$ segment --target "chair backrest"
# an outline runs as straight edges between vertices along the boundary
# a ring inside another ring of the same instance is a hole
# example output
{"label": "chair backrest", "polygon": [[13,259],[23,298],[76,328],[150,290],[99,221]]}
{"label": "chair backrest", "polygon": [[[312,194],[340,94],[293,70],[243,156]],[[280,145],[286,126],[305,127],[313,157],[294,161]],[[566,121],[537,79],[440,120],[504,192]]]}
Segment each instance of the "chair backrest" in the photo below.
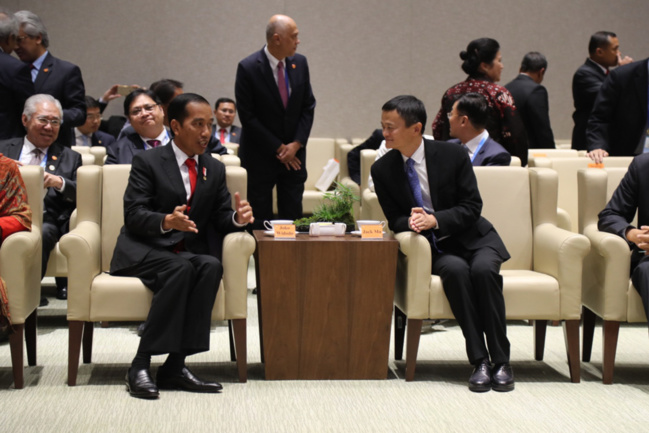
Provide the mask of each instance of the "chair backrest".
{"label": "chair backrest", "polygon": [[510,166],[515,167],[521,167],[522,163],[520,158],[516,156],[511,156],[510,165]]}
{"label": "chair backrest", "polygon": [[348,153],[352,150],[355,146],[349,143],[336,141],[334,152],[334,158],[338,161],[340,166],[340,170],[338,176],[338,181],[346,177],[349,177],[349,172],[347,160]]}
{"label": "chair backrest", "polygon": [[90,147],[90,154],[94,156],[95,160],[94,164],[96,165],[103,166],[106,158],[107,154],[106,148],[103,146],[92,146],[94,147]]}
{"label": "chair backrest", "polygon": [[503,240],[512,258],[503,264],[503,269],[531,269],[533,262],[533,234],[532,197],[530,185],[530,177],[528,169],[517,167],[474,167],[474,169],[483,203],[482,215],[492,223]]}
{"label": "chair backrest", "polygon": [[370,149],[365,149],[361,151],[361,159],[360,163],[361,175],[361,181],[360,188],[362,192],[368,187],[371,167],[376,159],[377,151]]}
{"label": "chair backrest", "polygon": [[556,158],[567,157],[574,157],[578,156],[578,151],[574,149],[559,149],[533,148],[529,148],[528,151],[528,159],[536,158],[541,157]]}
{"label": "chair backrest", "polygon": [[[628,170],[626,167],[613,167],[602,169],[581,169],[578,173],[578,206],[579,212],[578,227],[579,233],[584,233],[586,227],[598,223],[598,215],[604,208],[610,199],[613,193]],[[634,220],[637,220],[637,211]]]}
{"label": "chair backrest", "polygon": [[323,170],[328,161],[334,157],[334,138],[309,138],[306,148],[306,159],[307,179],[305,183],[305,190],[316,190],[315,185],[316,183],[323,173]]}
{"label": "chair backrest", "polygon": [[32,227],[42,228],[43,202],[44,186],[43,188],[44,171],[41,166],[33,165],[27,165],[25,166],[20,166],[19,169],[21,176],[24,182],[29,204],[32,211]]}

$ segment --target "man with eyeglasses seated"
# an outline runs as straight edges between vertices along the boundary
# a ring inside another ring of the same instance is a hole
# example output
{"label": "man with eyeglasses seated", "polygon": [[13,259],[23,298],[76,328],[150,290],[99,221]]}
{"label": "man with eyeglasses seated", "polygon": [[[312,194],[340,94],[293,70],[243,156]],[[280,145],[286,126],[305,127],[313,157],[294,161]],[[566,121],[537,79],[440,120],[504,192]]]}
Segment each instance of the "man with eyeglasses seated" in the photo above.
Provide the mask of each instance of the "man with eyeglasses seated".
{"label": "man with eyeglasses seated", "polygon": [[124,113],[131,125],[133,132],[127,132],[112,145],[107,147],[107,158],[105,164],[130,164],[135,155],[149,149],[166,145],[170,142],[172,137],[170,132],[163,124],[164,115],[159,98],[155,93],[147,89],[136,89],[127,96],[124,101]]}
{"label": "man with eyeglasses seated", "polygon": [[[25,137],[16,138],[0,141],[0,153],[17,161],[22,165],[41,165],[44,169],[44,199],[42,233],[42,260],[41,279],[45,273],[50,253],[62,235],[68,232],[70,216],[76,205],[76,171],[82,164],[81,155],[57,142],[63,116],[63,110],[59,101],[47,94],[37,94],[26,100],[22,116],[22,122],[27,132]],[[57,278],[57,299],[67,299],[67,278]],[[42,300],[41,305],[47,304],[47,300]]]}
{"label": "man with eyeglasses seated", "polygon": [[100,103],[92,97],[86,95],[85,99],[87,108],[87,115],[85,123],[75,128],[75,145],[88,147],[93,146],[100,146],[107,147],[116,141],[112,135],[99,130],[101,120]]}

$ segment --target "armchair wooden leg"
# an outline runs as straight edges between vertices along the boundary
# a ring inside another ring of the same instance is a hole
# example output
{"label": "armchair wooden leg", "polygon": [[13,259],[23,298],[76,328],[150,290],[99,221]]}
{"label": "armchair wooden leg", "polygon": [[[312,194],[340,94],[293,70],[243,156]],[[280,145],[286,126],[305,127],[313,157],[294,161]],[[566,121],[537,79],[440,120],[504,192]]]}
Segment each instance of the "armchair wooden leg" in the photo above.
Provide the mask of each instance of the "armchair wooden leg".
{"label": "armchair wooden leg", "polygon": [[590,362],[592,350],[592,346],[594,335],[594,331],[596,319],[596,315],[590,309],[583,305],[582,310],[583,328],[582,332],[583,336],[582,349],[582,358],[583,362]]}
{"label": "armchair wooden leg", "polygon": [[402,360],[404,340],[406,325],[407,316],[395,305],[394,308],[394,315],[395,337],[395,344],[394,348],[395,352],[395,360]]}
{"label": "armchair wooden leg", "polygon": [[76,382],[79,364],[79,358],[80,354],[84,323],[83,321],[69,321],[69,343],[68,366],[68,386],[75,386]]}
{"label": "armchair wooden leg", "polygon": [[83,346],[83,363],[87,364],[91,363],[92,352],[92,348],[94,329],[94,322],[85,322],[83,329],[83,338],[82,342]]}
{"label": "armchair wooden leg", "polygon": [[23,324],[13,326],[13,331],[9,336],[10,349],[12,362],[12,366],[14,381],[14,385],[16,389],[21,389],[24,387],[23,356],[23,338],[25,325]]}
{"label": "armchair wooden leg", "polygon": [[572,383],[580,383],[580,371],[579,348],[579,330],[580,320],[566,320],[564,323],[564,331],[570,376]]}
{"label": "armchair wooden leg", "polygon": [[37,351],[36,347],[37,333],[37,308],[27,318],[25,322],[25,337],[27,354],[28,364],[30,366],[35,366],[37,362]]}
{"label": "armchair wooden leg", "polygon": [[247,382],[247,340],[246,319],[231,319],[234,335],[235,351],[239,380],[242,383]]}
{"label": "armchair wooden leg", "polygon": [[544,356],[544,349],[545,341],[547,326],[547,320],[534,320],[535,357],[535,360],[542,361]]}
{"label": "armchair wooden leg", "polygon": [[422,329],[423,319],[408,319],[406,327],[407,329],[406,364],[406,381],[412,381],[414,378],[418,347]]}
{"label": "armchair wooden leg", "polygon": [[229,344],[231,361],[233,362],[236,361],[236,352],[234,344],[234,340],[232,324],[232,320],[228,320],[228,326]]}
{"label": "armchair wooden leg", "polygon": [[611,384],[612,382],[615,362],[616,350],[618,338],[620,322],[614,321],[604,321],[603,326],[603,361],[602,365],[603,371],[603,384]]}

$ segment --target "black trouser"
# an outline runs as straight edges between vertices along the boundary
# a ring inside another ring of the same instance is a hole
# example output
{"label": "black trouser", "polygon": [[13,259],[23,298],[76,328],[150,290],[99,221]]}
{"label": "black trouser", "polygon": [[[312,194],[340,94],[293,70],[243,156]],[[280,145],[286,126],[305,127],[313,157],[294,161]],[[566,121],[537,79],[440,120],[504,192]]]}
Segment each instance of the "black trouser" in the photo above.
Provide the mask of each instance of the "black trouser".
{"label": "black trouser", "polygon": [[276,173],[256,173],[252,170],[248,170],[248,179],[247,198],[255,213],[254,229],[264,229],[263,222],[274,218],[273,213],[273,198],[272,194],[273,188],[277,185],[277,203],[278,211],[277,218],[294,220],[302,217],[302,204],[306,174],[306,170],[295,171],[286,169],[282,166]]}

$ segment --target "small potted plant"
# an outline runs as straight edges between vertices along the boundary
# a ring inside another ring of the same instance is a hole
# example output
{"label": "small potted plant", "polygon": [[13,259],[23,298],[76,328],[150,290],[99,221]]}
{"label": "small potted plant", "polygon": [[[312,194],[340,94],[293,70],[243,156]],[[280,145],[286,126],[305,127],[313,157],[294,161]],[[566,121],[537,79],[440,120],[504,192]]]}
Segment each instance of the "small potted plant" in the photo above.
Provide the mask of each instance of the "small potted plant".
{"label": "small potted plant", "polygon": [[355,221],[353,211],[353,206],[354,202],[359,201],[359,197],[354,195],[351,189],[335,181],[335,189],[324,194],[324,201],[316,208],[311,216],[295,220],[296,230],[302,232],[308,232],[311,223],[318,222],[345,223],[347,232],[353,231]]}

